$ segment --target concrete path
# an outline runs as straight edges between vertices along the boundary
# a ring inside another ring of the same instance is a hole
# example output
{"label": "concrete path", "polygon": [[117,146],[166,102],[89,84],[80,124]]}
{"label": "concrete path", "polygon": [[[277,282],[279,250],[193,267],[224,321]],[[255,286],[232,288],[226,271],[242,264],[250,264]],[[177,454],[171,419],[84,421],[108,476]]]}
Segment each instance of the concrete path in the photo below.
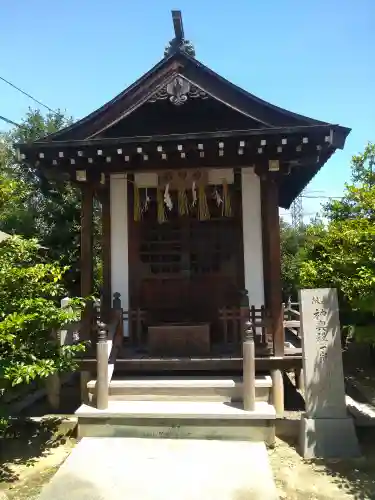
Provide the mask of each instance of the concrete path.
{"label": "concrete path", "polygon": [[277,493],[264,444],[239,441],[146,439],[123,438],[83,438],[50,482],[42,491],[39,500],[204,500],[278,500]]}

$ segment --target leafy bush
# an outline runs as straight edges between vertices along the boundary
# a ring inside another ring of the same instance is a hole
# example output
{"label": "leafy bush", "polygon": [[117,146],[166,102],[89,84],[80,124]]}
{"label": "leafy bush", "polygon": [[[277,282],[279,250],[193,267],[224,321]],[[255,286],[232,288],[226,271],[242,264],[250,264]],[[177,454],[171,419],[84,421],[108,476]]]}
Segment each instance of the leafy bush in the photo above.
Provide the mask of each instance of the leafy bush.
{"label": "leafy bush", "polygon": [[78,320],[84,303],[83,299],[74,299],[64,310],[60,306],[60,299],[66,294],[62,284],[63,276],[67,269],[45,261],[44,251],[35,240],[25,240],[19,237],[11,237],[0,243],[0,390],[3,394],[14,386],[47,377],[54,373],[74,369],[76,365],[75,355],[85,349],[85,345],[81,343],[59,347],[52,332],[58,331],[65,324]]}

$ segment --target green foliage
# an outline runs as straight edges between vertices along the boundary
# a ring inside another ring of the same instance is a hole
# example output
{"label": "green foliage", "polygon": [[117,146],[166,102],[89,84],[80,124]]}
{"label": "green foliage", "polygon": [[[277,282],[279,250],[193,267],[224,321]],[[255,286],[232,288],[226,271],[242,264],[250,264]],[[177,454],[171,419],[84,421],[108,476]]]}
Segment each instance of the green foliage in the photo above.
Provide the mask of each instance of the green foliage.
{"label": "green foliage", "polygon": [[[31,165],[19,162],[13,144],[34,141],[54,132],[72,123],[72,119],[65,117],[62,112],[48,114],[44,116],[38,111],[29,110],[20,127],[1,137],[0,144],[0,230],[11,234],[15,234],[30,238],[35,238],[47,249],[50,261],[58,261],[62,267],[69,267],[69,272],[64,275],[64,281],[71,295],[79,294],[80,271],[79,266],[80,254],[81,195],[79,190],[57,171],[47,179],[43,172]],[[99,250],[98,237],[100,233],[100,208],[98,203],[94,203],[95,253],[95,269],[99,269]]]}
{"label": "green foliage", "polygon": [[300,279],[301,285],[305,287],[323,287],[327,286],[337,288],[344,322],[356,325],[355,333],[359,339],[375,344],[375,184],[375,173],[373,169],[375,162],[375,148],[374,144],[368,144],[364,153],[353,157],[352,162],[352,185],[347,185],[342,199],[330,202],[324,208],[324,215],[328,222],[314,225],[308,229],[306,243],[301,256]]}
{"label": "green foliage", "polygon": [[296,301],[299,285],[299,272],[301,256],[301,250],[305,244],[306,236],[306,227],[294,228],[281,218],[280,223],[280,234],[281,256],[281,274],[284,300],[288,300],[289,296]]}
{"label": "green foliage", "polygon": [[66,270],[55,263],[44,263],[43,251],[35,240],[27,241],[15,236],[0,242],[0,388],[3,394],[11,387],[49,376],[52,373],[75,369],[75,354],[84,350],[86,346],[81,343],[60,347],[51,332],[57,332],[63,325],[79,319],[84,300],[79,299],[73,300],[69,308],[61,309],[59,300],[65,292],[62,282],[63,275]]}

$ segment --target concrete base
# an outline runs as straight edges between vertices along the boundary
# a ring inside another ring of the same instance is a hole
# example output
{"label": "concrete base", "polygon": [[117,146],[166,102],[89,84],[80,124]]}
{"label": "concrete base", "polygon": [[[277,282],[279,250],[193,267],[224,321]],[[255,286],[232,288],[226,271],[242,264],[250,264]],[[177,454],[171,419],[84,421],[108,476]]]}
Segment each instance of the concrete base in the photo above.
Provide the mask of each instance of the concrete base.
{"label": "concrete base", "polygon": [[309,459],[314,458],[354,458],[360,456],[360,451],[353,421],[351,417],[336,419],[328,419],[324,418],[316,419],[309,418],[305,415],[301,417],[300,440],[301,455],[305,458]]}
{"label": "concrete base", "polygon": [[86,437],[124,437],[178,439],[206,439],[210,440],[214,439],[238,441],[244,441],[263,442],[271,447],[275,445],[275,426],[274,421],[253,421],[249,424],[245,425],[238,422],[228,421],[223,421],[218,424],[215,420],[180,420],[176,423],[172,423],[165,420],[154,421],[144,420],[140,422],[136,419],[132,420],[126,419],[96,420],[79,418],[77,434],[79,438]]}
{"label": "concrete base", "polygon": [[193,439],[221,439],[263,441],[272,446],[275,440],[275,409],[266,402],[256,402],[255,411],[244,411],[241,406],[217,402],[187,402],[175,401],[171,402],[159,401],[110,401],[108,409],[102,410],[83,405],[75,412],[78,419],[78,437],[143,437]]}
{"label": "concrete base", "polygon": [[133,500],[246,500],[277,500],[278,496],[265,446],[261,443],[184,440],[168,440],[112,438],[83,438],[47,486],[42,491],[39,500]]}

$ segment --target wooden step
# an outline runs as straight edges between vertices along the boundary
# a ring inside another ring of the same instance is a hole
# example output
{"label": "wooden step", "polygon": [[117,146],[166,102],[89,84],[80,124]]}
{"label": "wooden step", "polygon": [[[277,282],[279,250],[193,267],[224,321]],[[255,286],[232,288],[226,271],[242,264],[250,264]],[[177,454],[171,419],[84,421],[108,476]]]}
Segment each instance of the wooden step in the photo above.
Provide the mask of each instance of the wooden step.
{"label": "wooden step", "polygon": [[[181,376],[179,377],[153,377],[114,379],[110,381],[109,392],[109,399],[113,401],[168,401],[172,400],[177,401],[208,401],[229,402],[242,401],[242,396],[243,386],[241,377],[203,377]],[[256,401],[262,401],[269,402],[272,383],[271,376],[257,376],[255,381],[256,389]],[[91,380],[87,385],[89,393],[89,400],[93,402],[94,398],[96,380]]]}
{"label": "wooden step", "polygon": [[263,401],[256,402],[254,411],[244,411],[241,404],[212,401],[207,402],[179,401],[110,401],[107,410],[100,410],[84,404],[75,412],[78,419],[78,437],[142,437],[165,438],[230,439],[264,441],[270,444],[274,443],[274,426],[276,415],[274,407],[268,403]]}

